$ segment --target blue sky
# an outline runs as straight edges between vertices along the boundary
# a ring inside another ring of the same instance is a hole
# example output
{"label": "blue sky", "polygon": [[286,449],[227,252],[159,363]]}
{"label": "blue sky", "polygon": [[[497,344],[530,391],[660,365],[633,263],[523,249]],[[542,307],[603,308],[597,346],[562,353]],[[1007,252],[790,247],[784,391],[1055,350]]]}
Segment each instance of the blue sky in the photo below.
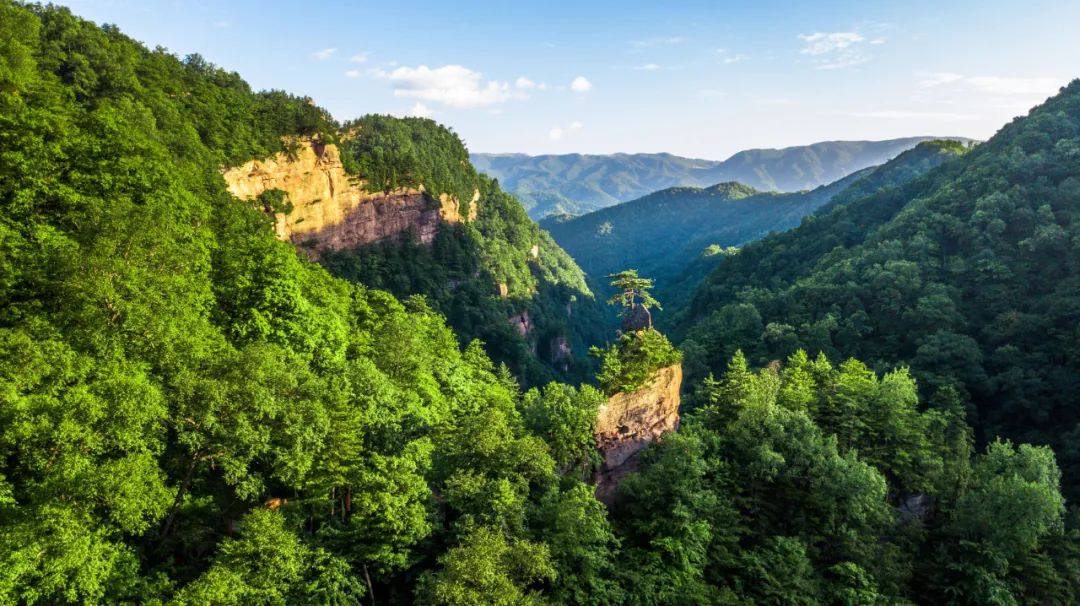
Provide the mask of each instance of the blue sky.
{"label": "blue sky", "polygon": [[1012,2],[997,1],[819,2],[678,2],[640,1],[390,2],[147,0],[71,0],[67,3],[75,13],[100,23],[111,23],[151,47],[160,45],[181,56],[195,51],[222,67],[239,72],[255,88],[277,88],[310,96],[342,120],[373,112],[427,115],[456,129],[472,151],[543,153],[667,152],[720,160],[743,148],[788,146],[835,139],[877,139],[913,135],[959,135],[983,139],[1080,74],[1080,3],[1075,0]]}

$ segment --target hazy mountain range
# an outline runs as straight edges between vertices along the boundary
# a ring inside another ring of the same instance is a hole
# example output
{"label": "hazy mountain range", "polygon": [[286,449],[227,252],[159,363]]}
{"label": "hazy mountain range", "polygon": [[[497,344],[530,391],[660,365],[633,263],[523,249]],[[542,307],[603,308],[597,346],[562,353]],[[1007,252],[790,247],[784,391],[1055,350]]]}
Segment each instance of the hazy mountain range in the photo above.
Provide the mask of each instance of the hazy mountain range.
{"label": "hazy mountain range", "polygon": [[778,149],[753,149],[740,152],[723,161],[686,158],[666,153],[592,155],[574,154],[530,156],[523,154],[471,154],[471,160],[478,170],[498,179],[503,188],[515,194],[534,219],[554,214],[582,214],[638,198],[662,189],[679,186],[705,187],[724,182],[738,182],[763,191],[791,192],[811,189],[834,182],[857,171],[883,163],[923,141],[943,137],[908,137],[881,141],[831,141]]}

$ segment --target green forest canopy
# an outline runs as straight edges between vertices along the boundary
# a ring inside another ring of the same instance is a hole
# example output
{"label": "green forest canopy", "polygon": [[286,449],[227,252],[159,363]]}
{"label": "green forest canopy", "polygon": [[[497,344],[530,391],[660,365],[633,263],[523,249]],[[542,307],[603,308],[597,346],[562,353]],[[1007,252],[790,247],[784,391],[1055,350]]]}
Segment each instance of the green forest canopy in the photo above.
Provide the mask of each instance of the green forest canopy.
{"label": "green forest canopy", "polygon": [[6,603],[335,604],[573,604],[965,602],[1071,603],[1079,593],[1076,531],[1067,528],[1054,455],[1048,448],[995,441],[975,456],[957,395],[945,389],[924,401],[906,370],[878,374],[856,360],[836,363],[795,352],[784,364],[754,371],[736,354],[723,376],[695,384],[697,406],[678,432],[645,453],[641,473],[624,483],[610,513],[592,495],[592,424],[603,397],[595,389],[554,383],[526,392],[474,342],[462,347],[441,316],[420,296],[403,299],[332,275],[275,238],[267,215],[227,194],[219,167],[279,151],[280,138],[334,127],[304,99],[251,92],[239,78],[198,60],[145,49],[112,27],[100,28],[58,8],[2,1],[0,5],[0,449],[0,600]]}

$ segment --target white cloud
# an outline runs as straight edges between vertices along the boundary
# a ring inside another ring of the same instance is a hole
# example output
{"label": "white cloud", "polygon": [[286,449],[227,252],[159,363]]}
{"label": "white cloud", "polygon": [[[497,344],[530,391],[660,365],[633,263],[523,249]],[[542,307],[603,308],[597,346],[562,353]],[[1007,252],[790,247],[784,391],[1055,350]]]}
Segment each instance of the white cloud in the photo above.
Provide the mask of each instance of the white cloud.
{"label": "white cloud", "polygon": [[319,51],[313,52],[310,54],[311,58],[318,60],[325,60],[329,59],[337,52],[337,48],[327,48]]}
{"label": "white cloud", "polygon": [[571,83],[570,88],[572,91],[581,93],[586,92],[592,89],[592,85],[590,81],[583,76],[577,76]]}
{"label": "white cloud", "polygon": [[348,60],[352,63],[365,63],[368,59],[368,52],[362,52],[351,56]]}
{"label": "white cloud", "polygon": [[418,100],[406,115],[408,116],[415,117],[430,118],[433,114],[429,107]]}
{"label": "white cloud", "polygon": [[564,137],[575,133],[583,129],[584,125],[579,121],[573,121],[566,127],[555,127],[549,130],[549,138],[554,141],[560,140]]}
{"label": "white cloud", "polygon": [[660,70],[661,66],[655,63],[648,63],[643,65],[635,66],[633,69],[641,71],[653,71]]}
{"label": "white cloud", "polygon": [[655,37],[644,39],[627,41],[629,45],[635,48],[646,48],[660,46],[680,44],[686,40],[680,36],[674,36],[672,37]]}
{"label": "white cloud", "polygon": [[811,55],[822,55],[845,49],[865,40],[863,36],[854,32],[816,32],[812,34],[801,34],[797,36],[807,44],[799,53]]}
{"label": "white cloud", "polygon": [[920,72],[915,75],[920,77],[919,85],[924,88],[931,88],[960,81],[964,79],[964,75],[947,72],[936,72],[932,73],[926,72]]}
{"label": "white cloud", "polygon": [[882,119],[913,120],[967,121],[980,119],[979,116],[968,114],[940,112],[924,112],[900,110],[878,110],[869,112],[856,112],[849,115],[856,117]]}
{"label": "white cloud", "polygon": [[519,76],[515,82],[515,88],[522,90],[529,90],[533,89],[540,90],[546,90],[547,86],[545,82],[537,83],[524,76]]}
{"label": "white cloud", "polygon": [[726,49],[719,48],[714,50],[717,54],[722,56],[721,62],[726,65],[734,64],[750,58],[746,55],[739,54],[733,55]]}
{"label": "white cloud", "polygon": [[[866,37],[856,32],[816,32],[811,34],[801,34],[796,37],[804,42],[804,47],[798,52],[812,57],[816,69],[823,70],[847,68],[867,62],[871,58],[858,46],[866,41]],[[871,43],[876,44],[884,43],[884,38],[879,38]]]}
{"label": "white cloud", "polygon": [[361,77],[362,73],[360,70],[355,69],[345,70],[345,76],[351,78],[357,78]]}
{"label": "white cloud", "polygon": [[873,39],[869,41],[869,44],[874,45],[878,45],[886,43],[887,39],[883,37],[879,37]]}
{"label": "white cloud", "polygon": [[425,101],[440,103],[447,106],[457,108],[471,108],[491,105],[505,102],[511,98],[509,83],[491,80],[484,82],[481,73],[471,70],[460,65],[447,65],[434,69],[422,65],[417,67],[401,66],[388,72],[379,70],[372,73],[377,77],[390,81],[394,87],[393,95],[401,97],[412,97]]}
{"label": "white cloud", "polygon": [[1056,92],[1063,83],[1062,79],[1047,77],[1011,77],[989,76],[969,76],[948,72],[921,72],[917,74],[920,78],[919,85],[923,88],[932,88],[949,85],[960,86],[973,92],[990,95],[1024,97],[1048,96]]}

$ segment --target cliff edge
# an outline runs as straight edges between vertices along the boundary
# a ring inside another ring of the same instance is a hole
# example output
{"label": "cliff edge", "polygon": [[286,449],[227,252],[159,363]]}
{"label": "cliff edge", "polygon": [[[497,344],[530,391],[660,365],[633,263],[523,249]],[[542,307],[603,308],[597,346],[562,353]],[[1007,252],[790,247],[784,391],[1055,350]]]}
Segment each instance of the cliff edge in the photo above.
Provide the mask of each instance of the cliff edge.
{"label": "cliff edge", "polygon": [[[408,232],[413,232],[421,243],[429,244],[433,241],[440,222],[455,223],[463,221],[458,200],[446,194],[434,197],[423,189],[399,189],[388,193],[367,191],[364,181],[346,173],[337,146],[302,138],[293,154],[280,153],[270,158],[251,161],[223,172],[229,191],[238,198],[252,201],[268,190],[281,190],[287,195],[292,211],[275,213],[275,232],[279,239],[290,241],[316,259],[325,250],[343,250],[401,236]],[[477,190],[470,205],[469,220],[474,219],[479,195]]]}
{"label": "cliff edge", "polygon": [[632,392],[615,394],[599,409],[595,437],[603,462],[596,476],[596,497],[606,504],[612,503],[619,480],[638,469],[637,455],[641,450],[678,426],[682,371],[681,364],[674,364],[655,371],[646,385]]}

